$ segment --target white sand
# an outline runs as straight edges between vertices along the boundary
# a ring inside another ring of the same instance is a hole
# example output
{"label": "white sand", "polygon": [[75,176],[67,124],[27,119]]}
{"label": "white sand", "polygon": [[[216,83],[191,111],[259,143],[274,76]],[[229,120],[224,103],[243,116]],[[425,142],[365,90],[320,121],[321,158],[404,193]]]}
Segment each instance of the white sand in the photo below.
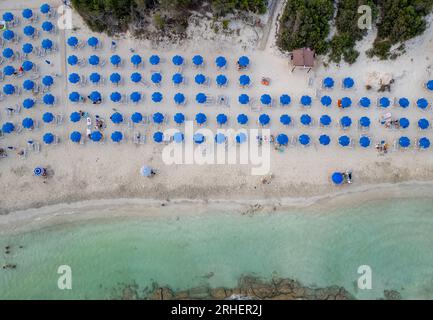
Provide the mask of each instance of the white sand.
{"label": "white sand", "polygon": [[[433,138],[431,131],[419,132],[415,123],[422,117],[431,118],[431,111],[423,112],[413,105],[418,98],[425,97],[431,102],[431,95],[422,87],[430,75],[433,30],[432,26],[422,35],[407,44],[407,53],[395,61],[377,61],[367,59],[363,54],[353,66],[342,65],[325,68],[320,64],[308,74],[303,69],[292,72],[287,58],[276,50],[273,41],[275,34],[274,26],[265,50],[254,50],[257,41],[247,29],[241,29],[239,37],[213,37],[209,28],[201,27],[202,38],[194,29],[188,31],[194,38],[178,45],[165,44],[158,48],[145,41],[138,41],[127,38],[117,40],[119,48],[116,53],[125,59],[125,66],[118,71],[127,81],[118,88],[109,83],[108,76],[116,70],[109,65],[111,39],[103,35],[96,35],[103,43],[103,49],[95,53],[108,60],[105,69],[89,67],[75,68],[65,65],[66,57],[73,53],[86,60],[94,51],[87,47],[75,52],[65,47],[65,40],[72,34],[85,41],[91,34],[74,14],[74,26],[79,27],[77,31],[60,32],[56,37],[50,37],[60,46],[59,54],[48,57],[55,65],[51,68],[38,58],[30,58],[40,67],[42,75],[54,72],[61,74],[52,91],[60,103],[50,111],[65,115],[65,123],[59,127],[41,124],[39,130],[10,135],[0,141],[0,147],[10,146],[25,147],[27,140],[34,139],[40,142],[44,133],[53,132],[61,138],[58,146],[42,146],[39,154],[31,153],[22,161],[11,152],[10,157],[0,160],[0,212],[39,207],[47,204],[100,198],[213,199],[241,199],[305,197],[335,192],[352,186],[334,187],[329,180],[332,171],[350,169],[354,170],[354,184],[360,187],[378,183],[433,179],[432,151],[407,150],[391,152],[385,156],[378,156],[374,148],[363,149],[356,145],[353,149],[343,149],[337,145],[337,139],[343,132],[335,122],[342,116],[349,115],[355,123],[362,114],[371,117],[372,127],[368,134],[374,142],[384,139],[391,142],[404,134],[413,140],[422,136]],[[129,141],[132,134],[126,123],[116,127],[108,120],[114,106],[128,119],[133,112],[138,111],[149,115],[157,111],[167,114],[171,120],[166,127],[175,127],[172,117],[176,112],[183,112],[191,121],[199,111],[208,115],[208,128],[216,130],[216,115],[222,112],[228,114],[230,127],[238,128],[235,117],[240,113],[246,113],[250,119],[250,128],[256,127],[256,120],[261,113],[268,113],[272,120],[271,129],[273,134],[285,133],[292,137],[307,132],[315,142],[310,148],[293,147],[281,152],[271,150],[271,171],[274,175],[271,184],[263,185],[259,176],[251,176],[249,165],[186,165],[166,166],[161,160],[162,146],[152,142],[152,133],[158,129],[152,124],[136,129],[147,136],[147,144],[136,146]],[[375,100],[383,95],[365,90],[364,85],[377,75],[396,79],[391,92],[383,94],[390,98],[406,96],[413,102],[406,111],[396,107],[388,108],[394,117],[404,116],[412,120],[408,130],[387,130],[377,123],[382,112],[375,107]],[[69,114],[80,109],[99,115],[107,120],[106,138],[115,130],[122,131],[129,139],[118,146],[106,140],[104,144],[88,143],[82,146],[69,142],[69,133],[76,130],[85,135],[85,120],[75,124],[69,121]],[[257,101],[262,93],[269,93],[277,103],[281,94],[287,93],[293,98],[289,108],[275,107],[256,112],[238,104],[238,94],[247,93]],[[152,69],[161,70],[164,78],[160,88],[148,88],[130,83],[129,76],[134,70],[130,63],[130,47],[143,57],[145,64],[139,71],[149,82]],[[334,105],[326,110],[316,97],[326,93],[321,88],[321,80],[328,75],[334,77],[337,86],[327,93],[335,100],[344,96],[351,97],[355,105],[346,110],[340,110]],[[27,116],[41,121],[41,115],[49,108],[40,104],[30,110],[23,109],[20,114],[7,119],[3,111],[5,107],[19,103],[30,94],[24,94],[19,97],[9,97],[0,103],[2,112],[1,123],[9,121],[19,124]],[[67,75],[74,71],[88,75],[94,71],[101,73],[107,81],[106,86],[80,88],[66,82]],[[181,54],[189,61],[183,72],[190,83],[186,86],[175,90],[171,83],[171,76],[177,70],[171,63],[171,56]],[[207,64],[202,72],[212,78],[211,87],[202,89],[193,82],[197,71],[191,67],[191,57],[201,53]],[[70,103],[67,97],[69,92],[77,91],[85,95],[96,89],[103,94],[104,103],[100,105],[87,104],[78,106]],[[239,55],[249,55],[252,65],[246,73],[253,79],[253,85],[247,89],[240,89],[237,83],[240,74],[234,66]],[[229,97],[231,107],[211,106],[201,107],[193,101],[199,91],[215,96],[222,93]],[[114,90],[128,95],[134,91],[141,91],[146,98],[137,106],[109,103],[109,95]],[[230,68],[222,72],[231,80],[228,88],[218,89],[213,78],[219,73],[214,66],[214,60],[219,55],[227,56]],[[0,11],[15,10],[28,6],[37,9],[41,1],[17,1],[12,4],[0,3]],[[55,174],[45,183],[31,174],[35,166],[49,167]],[[160,173],[150,180],[139,176],[139,168],[145,164],[152,166]],[[335,120],[331,129],[320,129],[317,124],[320,115],[327,113]],[[306,112],[315,119],[316,125],[311,128],[300,127],[299,116]],[[340,83],[345,76],[352,76],[356,82],[356,90],[342,91]],[[188,104],[184,107],[175,107],[172,97],[179,90],[187,96]],[[312,109],[306,110],[299,106],[299,98],[306,93],[314,98]],[[279,122],[280,114],[288,113],[296,122],[294,128],[285,128]],[[151,68],[147,59],[156,52],[165,60],[159,68]],[[367,111],[356,106],[357,100],[364,95],[370,97],[373,105]],[[328,133],[333,140],[329,147],[320,146],[317,141],[321,133]],[[154,90],[164,93],[164,101],[160,104],[152,103],[150,96]],[[357,141],[361,133],[355,124],[346,133]],[[374,38],[373,33],[360,44],[361,52],[368,48]],[[270,87],[260,85],[261,76],[269,76],[273,80]],[[25,78],[13,81],[5,80],[2,85],[10,82],[20,85]],[[22,24],[16,31],[22,36]],[[314,86],[309,86],[310,77]]]}

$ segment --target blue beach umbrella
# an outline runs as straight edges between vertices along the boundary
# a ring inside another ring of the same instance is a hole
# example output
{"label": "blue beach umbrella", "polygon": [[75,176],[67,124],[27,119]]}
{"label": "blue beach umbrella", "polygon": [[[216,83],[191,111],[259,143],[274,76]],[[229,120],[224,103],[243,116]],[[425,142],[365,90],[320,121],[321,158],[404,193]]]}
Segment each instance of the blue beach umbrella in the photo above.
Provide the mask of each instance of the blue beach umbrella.
{"label": "blue beach umbrella", "polygon": [[321,104],[326,107],[329,107],[332,103],[332,98],[329,96],[326,95],[321,97]]}
{"label": "blue beach umbrella", "polygon": [[134,103],[138,103],[142,98],[142,97],[141,93],[137,92],[132,92],[130,95],[130,100]]}
{"label": "blue beach umbrella", "polygon": [[34,63],[28,60],[27,60],[23,62],[22,65],[23,70],[27,72],[33,69],[34,64],[32,64]]}
{"label": "blue beach umbrella", "polygon": [[409,138],[405,136],[403,136],[399,138],[399,144],[402,148],[406,148],[410,146],[411,142]]}
{"label": "blue beach umbrella", "polygon": [[139,83],[142,79],[142,75],[140,73],[136,72],[132,73],[130,77],[131,81],[135,83]]}
{"label": "blue beach umbrella", "polygon": [[310,96],[306,95],[305,95],[303,96],[302,96],[300,100],[301,104],[301,105],[306,106],[310,106],[312,102],[312,100]]}
{"label": "blue beach umbrella", "polygon": [[366,128],[370,127],[371,122],[369,117],[364,116],[360,118],[359,122],[360,126]]}
{"label": "blue beach umbrella", "polygon": [[23,30],[24,35],[31,37],[33,37],[35,33],[36,29],[33,26],[29,25],[27,26],[25,26]]}
{"label": "blue beach umbrella", "polygon": [[283,145],[287,145],[289,141],[289,140],[288,136],[285,134],[280,134],[277,136],[277,140],[278,144]]}
{"label": "blue beach umbrella", "polygon": [[154,92],[152,95],[152,101],[156,103],[161,102],[163,100],[163,96],[162,93],[158,92]]}
{"label": "blue beach umbrella", "polygon": [[33,11],[31,9],[27,8],[22,11],[22,15],[24,19],[31,19],[33,16]]}
{"label": "blue beach umbrella", "polygon": [[3,39],[9,41],[13,39],[14,39],[15,35],[15,34],[12,30],[8,29],[6,29],[3,33]]}
{"label": "blue beach umbrella", "polygon": [[23,83],[23,88],[28,91],[33,90],[35,85],[34,81],[30,80],[25,80]]}
{"label": "blue beach umbrella", "polygon": [[222,144],[226,142],[227,138],[223,133],[217,133],[215,137],[215,140],[217,144]]}
{"label": "blue beach umbrella", "polygon": [[346,147],[350,145],[350,138],[346,135],[342,135],[344,136],[340,136],[338,142],[339,140],[339,144],[343,147]]}
{"label": "blue beach umbrella", "polygon": [[116,84],[120,83],[121,79],[121,75],[118,73],[112,73],[110,76],[110,82],[114,83],[112,84]]}
{"label": "blue beach umbrella", "polygon": [[323,81],[323,86],[326,88],[333,88],[334,86],[334,82],[333,78],[329,77],[326,77]]}
{"label": "blue beach umbrella", "polygon": [[184,62],[184,61],[183,57],[179,55],[175,55],[172,59],[173,64],[177,66],[179,66],[183,64]]}
{"label": "blue beach umbrella", "polygon": [[310,136],[306,134],[301,134],[303,135],[300,135],[298,139],[300,143],[300,144],[305,146],[309,144],[310,142]]}
{"label": "blue beach umbrella", "polygon": [[272,101],[272,99],[270,95],[268,94],[263,94],[260,99],[261,103],[264,105],[270,105]]}
{"label": "blue beach umbrella", "polygon": [[343,174],[339,172],[334,172],[331,177],[332,181],[334,184],[339,185],[343,183],[344,179]]}
{"label": "blue beach umbrella", "polygon": [[282,94],[280,97],[280,103],[282,106],[286,106],[290,104],[291,102],[291,98],[290,96],[286,94]]}
{"label": "blue beach umbrella", "polygon": [[164,115],[162,113],[158,112],[157,112],[153,114],[152,119],[153,117],[153,122],[157,124],[160,124],[164,122]]}
{"label": "blue beach umbrella", "polygon": [[251,81],[250,82],[250,77],[247,75],[241,75],[239,78],[239,84],[242,86],[247,86],[249,85]]}
{"label": "blue beach umbrella", "polygon": [[77,92],[71,92],[69,95],[69,100],[72,102],[76,102],[80,101],[81,95]]}
{"label": "blue beach umbrella", "polygon": [[114,131],[111,135],[111,140],[114,142],[118,142],[122,141],[123,137],[123,134],[119,131]]}
{"label": "blue beach umbrella", "polygon": [[50,13],[51,8],[49,4],[45,3],[40,6],[40,11],[42,14],[46,14]]}
{"label": "blue beach umbrella", "polygon": [[143,117],[141,113],[137,112],[136,112],[131,115],[131,121],[134,123],[141,123],[143,121]]}
{"label": "blue beach umbrella", "polygon": [[3,93],[6,95],[11,95],[15,93],[15,86],[14,86],[11,84],[7,84],[3,86]]}
{"label": "blue beach umbrella", "polygon": [[77,131],[73,131],[70,135],[70,139],[72,142],[79,143],[81,140],[81,133]]}
{"label": "blue beach umbrella", "polygon": [[97,46],[99,42],[98,38],[94,37],[89,37],[91,38],[88,38],[87,44],[91,47],[96,48],[96,46]]}
{"label": "blue beach umbrella", "polygon": [[246,94],[241,94],[238,99],[239,103],[243,105],[249,104],[250,100],[249,96]]}
{"label": "blue beach umbrella", "polygon": [[47,87],[49,87],[53,85],[54,84],[54,80],[52,76],[48,75],[47,75],[42,78],[42,84]]}
{"label": "blue beach umbrella", "polygon": [[72,112],[70,115],[70,121],[74,123],[79,122],[81,120],[81,116],[79,112]]}
{"label": "blue beach umbrella", "polygon": [[98,142],[102,140],[102,136],[103,137],[101,132],[99,131],[93,131],[90,135],[90,139],[95,142]]}
{"label": "blue beach umbrella", "polygon": [[14,15],[10,12],[5,12],[2,17],[5,22],[12,22],[14,19]]}
{"label": "blue beach umbrella", "polygon": [[332,120],[330,116],[328,115],[322,115],[319,120],[321,125],[324,126],[329,126],[331,124]]}
{"label": "blue beach umbrella", "polygon": [[423,137],[419,139],[418,144],[421,149],[428,149],[430,146],[430,140],[428,138],[424,137]]}
{"label": "blue beach umbrella", "polygon": [[351,126],[352,122],[351,118],[347,116],[343,116],[340,120],[340,123],[342,127],[347,128]]}
{"label": "blue beach umbrella", "polygon": [[91,55],[88,60],[89,64],[93,66],[97,66],[99,64],[100,60],[99,56],[95,55]]}
{"label": "blue beach umbrella", "polygon": [[225,57],[221,56],[218,56],[215,61],[215,63],[218,68],[222,68],[226,66],[227,65],[227,61]]}
{"label": "blue beach umbrella", "polygon": [[197,66],[199,66],[203,65],[204,61],[203,57],[200,55],[195,55],[192,59],[193,64]]}
{"label": "blue beach umbrella", "polygon": [[43,139],[44,143],[48,145],[48,144],[52,144],[54,141],[54,135],[51,133],[46,133],[45,135],[44,133]]}
{"label": "blue beach umbrella", "polygon": [[287,126],[291,124],[292,120],[290,116],[286,114],[284,114],[280,116],[280,121],[283,125]]}
{"label": "blue beach umbrella", "polygon": [[45,21],[43,22],[41,28],[42,26],[43,31],[47,32],[51,32],[54,28],[54,25],[49,21]]}
{"label": "blue beach umbrella", "polygon": [[110,117],[111,121],[115,124],[119,124],[123,122],[123,117],[121,113],[117,112],[113,113]]}
{"label": "blue beach umbrella", "polygon": [[10,48],[5,48],[2,53],[3,57],[7,59],[9,59],[13,57],[14,55],[14,51]]}
{"label": "blue beach umbrella", "polygon": [[352,104],[352,102],[350,98],[348,97],[343,97],[341,100],[341,104],[342,108],[347,108],[351,106]]}
{"label": "blue beach umbrella", "polygon": [[399,106],[403,108],[407,108],[408,107],[410,103],[408,99],[404,97],[403,97],[401,98],[400,98],[398,102],[399,102]]}
{"label": "blue beach umbrella", "polygon": [[300,120],[302,125],[307,126],[311,125],[312,121],[312,120],[311,116],[307,114],[303,114],[302,116],[301,114]]}
{"label": "blue beach umbrella", "polygon": [[177,85],[182,83],[183,81],[183,75],[179,73],[177,73],[173,75],[172,79],[173,83]]}
{"label": "blue beach umbrella", "polygon": [[433,91],[433,80],[429,80],[426,84],[426,88],[429,90]]}
{"label": "blue beach umbrella", "polygon": [[162,132],[157,131],[157,133],[156,131],[153,135],[153,138],[154,142],[159,143],[161,143],[163,140],[164,136]]}
{"label": "blue beach umbrella", "polygon": [[110,95],[110,99],[112,102],[116,102],[116,103],[121,101],[122,97],[122,95],[118,92],[112,92]]}
{"label": "blue beach umbrella", "polygon": [[216,78],[216,82],[218,86],[224,86],[226,85],[228,81],[226,76],[224,75],[218,75]]}
{"label": "blue beach umbrella", "polygon": [[157,55],[152,55],[151,57],[150,55],[149,62],[152,65],[158,65],[160,62],[160,57]]}
{"label": "blue beach umbrella", "polygon": [[176,113],[173,118],[175,122],[175,123],[180,124],[184,123],[185,119],[185,115],[182,113]]}
{"label": "blue beach umbrella", "polygon": [[242,125],[244,125],[248,123],[248,116],[244,114],[239,114],[237,117],[237,122]]}
{"label": "blue beach umbrella", "polygon": [[203,93],[198,93],[196,96],[196,101],[200,104],[204,104],[207,100],[207,96]]}
{"label": "blue beach umbrella", "polygon": [[9,76],[13,75],[16,71],[14,67],[9,65],[5,67],[4,66],[3,73],[5,76]]}
{"label": "blue beach umbrella", "polygon": [[223,114],[218,114],[216,118],[218,124],[222,125],[227,123],[228,119],[227,115]]}
{"label": "blue beach umbrella", "polygon": [[68,55],[67,61],[69,65],[73,66],[77,65],[79,60],[77,56],[75,55],[70,55],[69,57]]}
{"label": "blue beach umbrella", "polygon": [[260,125],[264,126],[265,125],[269,124],[270,120],[270,119],[269,115],[265,114],[261,114],[259,117],[259,121]]}
{"label": "blue beach umbrella", "polygon": [[198,144],[202,144],[205,140],[205,139],[204,135],[200,133],[195,133],[197,134],[194,134],[193,138],[194,142]]}
{"label": "blue beach umbrella", "polygon": [[30,109],[35,105],[35,101],[33,100],[34,99],[28,98],[23,101],[23,107],[26,109]]}
{"label": "blue beach umbrella", "polygon": [[430,125],[428,120],[424,118],[420,118],[422,119],[419,119],[418,123],[418,127],[423,130],[428,129]]}
{"label": "blue beach umbrella", "polygon": [[417,106],[421,109],[423,110],[427,108],[429,104],[427,100],[425,98],[421,98],[417,100]]}
{"label": "blue beach umbrella", "polygon": [[43,49],[48,50],[49,50],[53,48],[53,42],[49,39],[44,39],[43,41],[42,39],[41,45]]}
{"label": "blue beach umbrella", "polygon": [[23,128],[28,129],[32,129],[34,126],[34,122],[32,118],[24,118],[22,122],[22,124]]}
{"label": "blue beach umbrella", "polygon": [[110,63],[114,66],[119,66],[119,65],[121,62],[121,57],[118,55],[112,55],[110,58]]}
{"label": "blue beach umbrella", "polygon": [[176,93],[173,98],[175,103],[179,105],[183,104],[183,102],[184,104],[186,99],[184,94],[182,93]]}
{"label": "blue beach umbrella", "polygon": [[389,107],[390,106],[390,102],[389,98],[385,97],[381,97],[379,101],[379,106],[385,108]]}
{"label": "blue beach umbrella", "polygon": [[241,56],[238,60],[238,62],[239,66],[245,68],[249,66],[250,62],[249,58],[245,56]]}
{"label": "blue beach umbrella", "polygon": [[367,97],[362,97],[359,101],[360,106],[366,108],[368,108],[371,104],[371,100]]}
{"label": "blue beach umbrella", "polygon": [[207,120],[207,119],[206,115],[202,113],[198,113],[195,118],[196,122],[200,125],[204,124]]}
{"label": "blue beach umbrella", "polygon": [[14,131],[15,129],[15,128],[14,124],[10,122],[7,122],[2,125],[2,132],[8,134]]}
{"label": "blue beach umbrella", "polygon": [[102,97],[101,93],[97,91],[94,91],[90,93],[89,98],[92,102],[96,102],[102,99]]}
{"label": "blue beach umbrella", "polygon": [[157,72],[151,75],[151,81],[156,84],[160,84],[162,80],[162,76],[161,73]]}
{"label": "blue beach umbrella", "polygon": [[241,132],[240,133],[236,135],[236,141],[238,144],[242,144],[242,143],[246,142],[247,138],[247,135],[245,133]]}
{"label": "blue beach umbrella", "polygon": [[354,81],[351,77],[347,77],[343,79],[343,87],[347,89],[352,88],[354,85]]}
{"label": "blue beach umbrella", "polygon": [[331,140],[329,136],[325,134],[322,134],[319,138],[319,143],[322,145],[326,146],[330,144]]}
{"label": "blue beach umbrella", "polygon": [[78,44],[78,38],[74,36],[72,36],[68,38],[67,43],[70,47],[76,47]]}
{"label": "blue beach umbrella", "polygon": [[101,75],[98,73],[92,73],[91,75],[90,73],[89,79],[91,82],[95,84],[100,82],[101,78]]}
{"label": "blue beach umbrella", "polygon": [[360,146],[364,148],[366,148],[370,146],[371,142],[370,138],[366,136],[362,136],[361,138],[360,136],[359,142]]}
{"label": "blue beach umbrella", "polygon": [[24,54],[28,54],[32,53],[34,48],[33,49],[33,45],[29,43],[24,43],[22,47],[22,51]]}
{"label": "blue beach umbrella", "polygon": [[195,82],[200,85],[204,84],[206,81],[206,76],[202,74],[197,74],[195,77]]}
{"label": "blue beach umbrella", "polygon": [[180,132],[176,132],[175,134],[174,132],[173,139],[176,143],[180,143],[183,142],[184,138],[184,134]]}
{"label": "blue beach umbrella", "polygon": [[76,83],[80,82],[80,76],[76,73],[71,73],[68,77],[68,81],[73,84],[78,84]]}
{"label": "blue beach umbrella", "polygon": [[54,119],[54,115],[50,112],[47,112],[43,114],[42,118],[43,122],[47,123],[51,123]]}
{"label": "blue beach umbrella", "polygon": [[409,127],[410,123],[410,122],[407,118],[403,117],[399,119],[399,123],[401,128],[405,129]]}

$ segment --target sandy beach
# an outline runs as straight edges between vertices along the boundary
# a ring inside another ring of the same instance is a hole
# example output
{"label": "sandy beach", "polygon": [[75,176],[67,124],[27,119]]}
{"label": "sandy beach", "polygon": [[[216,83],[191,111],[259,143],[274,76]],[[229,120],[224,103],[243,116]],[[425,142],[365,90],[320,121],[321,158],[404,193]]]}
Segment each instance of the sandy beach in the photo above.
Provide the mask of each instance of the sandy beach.
{"label": "sandy beach", "polygon": [[[334,194],[355,188],[367,189],[372,185],[416,181],[433,181],[433,154],[431,150],[420,151],[413,146],[407,150],[391,150],[387,155],[378,155],[373,144],[384,139],[390,143],[402,136],[408,136],[413,141],[422,137],[432,138],[431,129],[421,132],[415,123],[421,118],[432,120],[431,110],[423,111],[415,105],[417,99],[424,97],[431,103],[431,94],[424,88],[424,83],[431,78],[433,26],[429,26],[424,34],[406,43],[406,54],[393,61],[380,61],[367,58],[364,53],[374,39],[374,30],[358,45],[362,53],[357,62],[350,66],[345,64],[324,66],[319,58],[315,68],[309,71],[298,69],[292,73],[288,58],[275,47],[275,15],[267,44],[259,50],[261,33],[248,28],[242,29],[237,37],[227,36],[212,36],[212,30],[205,25],[189,27],[188,33],[191,37],[178,44],[163,43],[157,46],[147,41],[131,39],[128,35],[115,40],[119,48],[115,52],[125,60],[124,66],[118,70],[109,65],[111,39],[105,35],[91,33],[84,25],[78,15],[74,13],[72,29],[29,41],[36,44],[46,37],[53,39],[59,50],[43,58],[32,57],[42,74],[60,74],[50,92],[57,98],[57,105],[51,108],[40,104],[7,118],[4,109],[18,104],[31,95],[25,92],[19,96],[9,96],[1,102],[1,123],[11,121],[18,124],[26,117],[40,118],[46,110],[65,116],[62,125],[41,124],[38,129],[8,135],[0,141],[0,147],[26,148],[26,141],[33,139],[41,143],[40,153],[29,152],[25,159],[21,159],[12,152],[0,161],[0,213],[42,207],[50,204],[65,203],[96,199],[132,198],[166,200],[182,199],[215,200],[242,200],[300,198]],[[172,119],[176,112],[183,112],[189,120],[193,120],[196,113],[203,112],[209,117],[207,128],[217,131],[215,117],[222,112],[228,115],[230,127],[237,129],[236,116],[244,112],[250,119],[249,128],[257,128],[257,117],[266,112],[271,118],[271,134],[285,133],[291,137],[306,133],[315,141],[310,147],[292,146],[280,151],[271,148],[270,172],[274,175],[269,184],[263,184],[261,176],[251,175],[251,165],[165,165],[161,158],[163,145],[154,143],[151,138],[155,131],[176,126]],[[88,141],[83,145],[74,144],[68,138],[72,131],[86,132],[85,119],[75,124],[69,121],[70,112],[84,110],[93,117],[97,114],[107,122],[105,143],[94,143]],[[341,148],[337,142],[340,135],[347,134],[357,142],[362,134],[355,124],[349,129],[343,131],[336,122],[345,114],[355,121],[362,116],[369,116],[373,123],[367,134],[372,138],[373,147],[365,149],[356,144],[353,148]],[[131,129],[126,123],[115,125],[108,120],[115,107],[127,119],[136,111],[149,115],[160,110],[171,120],[162,127],[152,124],[140,125]],[[132,84],[128,78],[135,70],[129,61],[132,51],[142,56],[145,64],[138,70],[149,83],[152,69],[162,72],[163,82],[159,87]],[[88,75],[97,71],[107,80],[105,85],[95,86],[89,83],[84,87],[76,87],[66,80],[71,72]],[[175,54],[181,54],[189,62],[182,71],[189,84],[175,89],[170,80],[177,69],[170,61]],[[238,95],[246,93],[255,100],[253,104],[258,107],[260,96],[265,93],[270,94],[276,102],[274,107],[253,110],[238,103]],[[105,67],[72,67],[65,62],[71,53],[86,61],[90,55],[97,54],[108,62]],[[66,46],[66,41],[72,35],[85,42],[91,36],[97,36],[102,42],[103,48],[95,52],[87,46],[75,52]],[[391,112],[394,117],[407,117],[411,123],[409,129],[388,130],[379,124],[380,115]],[[202,88],[194,83],[194,75],[199,72],[191,66],[191,58],[198,53],[204,57],[206,65],[200,72],[212,78],[210,86]],[[144,100],[139,105],[109,103],[109,96],[114,90],[128,95],[134,91],[143,92]],[[99,105],[71,103],[68,98],[70,92],[77,91],[86,96],[95,89],[103,94],[103,103]],[[237,82],[242,73],[236,70],[236,61],[242,55],[248,55],[252,66],[245,72],[253,80],[250,88],[240,88]],[[201,106],[193,101],[199,91],[214,97],[222,94],[228,97],[230,108],[217,105]],[[407,109],[392,106],[384,111],[376,107],[376,100],[383,96],[393,98],[407,97],[412,103]],[[25,6],[37,10],[42,2],[34,0],[0,4],[0,12],[11,11],[18,15]],[[335,100],[346,96],[352,98],[353,106],[343,111],[334,104],[327,109],[320,104],[320,96],[327,94]],[[333,171],[353,170],[353,185],[333,186],[329,179]],[[395,81],[390,92],[378,93],[379,80],[392,77]],[[32,170],[37,166],[47,167],[53,175],[46,180],[35,177]],[[41,136],[50,131],[60,138],[58,145],[43,145]],[[214,66],[215,57],[223,54],[228,60],[228,69],[220,72]],[[158,174],[151,179],[140,176],[139,170],[144,164],[156,169]],[[118,88],[108,81],[109,75],[117,70],[126,80]],[[317,122],[313,127],[305,128],[300,124],[299,117],[307,112]],[[330,128],[320,128],[317,123],[322,114],[329,114],[334,121]],[[217,88],[214,77],[223,72],[229,79],[228,88]],[[109,135],[116,130],[121,131],[127,139],[119,144],[109,142]],[[188,101],[185,106],[175,106],[172,97],[178,91],[184,93]],[[342,78],[351,76],[356,82],[354,90],[341,89]],[[322,90],[322,79],[329,75],[336,81],[335,89]],[[280,115],[288,113],[295,121],[294,127],[285,127],[279,121]],[[147,136],[145,144],[135,145],[130,141],[135,131]],[[159,54],[163,60],[158,69],[149,65],[148,60],[152,54]],[[292,104],[287,107],[278,106],[279,96],[286,93],[292,97]],[[300,106],[299,99],[305,94],[314,98],[309,110]],[[366,110],[357,106],[357,101],[364,96],[371,98],[372,106]],[[330,145],[322,146],[316,141],[323,132],[333,138]],[[156,91],[162,92],[164,99],[161,103],[152,103],[151,94]],[[25,78],[4,80],[2,85],[11,82],[20,86]],[[262,76],[271,77],[269,88],[260,84]],[[371,84],[375,90],[366,91],[365,84]],[[15,29],[22,38],[22,24]],[[282,3],[277,5],[276,14],[281,10]],[[234,23],[231,28],[242,28]],[[39,17],[38,25],[45,19]],[[14,44],[16,50],[22,44]],[[44,63],[49,58],[51,65]]]}

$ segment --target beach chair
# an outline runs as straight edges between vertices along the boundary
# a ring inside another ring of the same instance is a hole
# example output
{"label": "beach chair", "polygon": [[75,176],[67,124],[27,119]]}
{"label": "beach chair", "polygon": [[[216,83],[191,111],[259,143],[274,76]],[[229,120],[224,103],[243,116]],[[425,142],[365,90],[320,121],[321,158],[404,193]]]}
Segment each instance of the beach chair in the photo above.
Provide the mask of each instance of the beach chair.
{"label": "beach chair", "polygon": [[228,96],[223,95],[219,95],[217,98],[217,104],[220,105],[224,106],[229,107],[229,100]]}
{"label": "beach chair", "polygon": [[4,73],[2,72],[0,72],[0,82],[3,82],[5,78]]}
{"label": "beach chair", "polygon": [[2,130],[0,130],[0,140],[4,138],[4,134]]}
{"label": "beach chair", "polygon": [[140,142],[140,144],[145,144],[146,142],[146,136],[145,135],[141,135]]}
{"label": "beach chair", "polygon": [[59,125],[63,124],[63,119],[64,119],[63,115],[59,114],[58,113],[55,117],[55,122],[58,126]]}

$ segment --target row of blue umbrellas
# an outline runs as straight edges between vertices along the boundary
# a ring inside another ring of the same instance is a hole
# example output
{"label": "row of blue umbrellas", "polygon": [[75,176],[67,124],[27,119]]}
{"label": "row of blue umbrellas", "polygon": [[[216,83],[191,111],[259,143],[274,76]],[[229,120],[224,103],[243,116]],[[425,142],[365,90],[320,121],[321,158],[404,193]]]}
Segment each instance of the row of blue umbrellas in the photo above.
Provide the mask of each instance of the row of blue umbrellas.
{"label": "row of blue umbrellas", "polygon": [[[342,80],[342,84],[343,88],[347,88],[348,89],[353,88],[355,82],[352,77],[347,77]],[[322,84],[324,88],[328,88],[329,89],[334,87],[335,82],[333,78],[331,77],[326,77],[325,79],[324,77]]]}
{"label": "row of blue umbrellas", "polygon": [[[21,13],[23,18],[26,19],[30,19],[34,17],[34,15],[33,10],[29,8],[25,8]],[[3,13],[2,17],[5,22],[13,22],[15,18],[13,13],[11,12],[7,12]],[[51,11],[51,7],[49,4],[45,3],[40,6],[40,12],[45,15],[50,13]]]}

